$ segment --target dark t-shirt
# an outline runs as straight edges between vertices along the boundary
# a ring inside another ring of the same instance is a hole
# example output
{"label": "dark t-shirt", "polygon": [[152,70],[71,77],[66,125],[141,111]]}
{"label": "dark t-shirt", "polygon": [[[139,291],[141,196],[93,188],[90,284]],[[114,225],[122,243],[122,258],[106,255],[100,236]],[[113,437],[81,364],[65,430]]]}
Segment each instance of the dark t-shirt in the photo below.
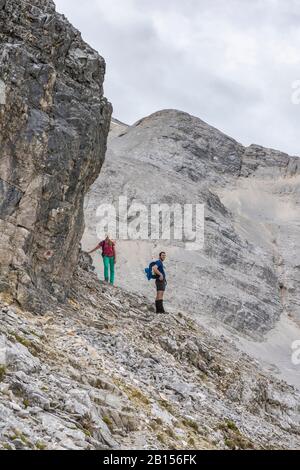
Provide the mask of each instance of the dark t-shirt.
{"label": "dark t-shirt", "polygon": [[163,275],[164,279],[166,279],[166,276],[163,263],[160,259],[158,260],[157,260],[155,264],[162,275]]}

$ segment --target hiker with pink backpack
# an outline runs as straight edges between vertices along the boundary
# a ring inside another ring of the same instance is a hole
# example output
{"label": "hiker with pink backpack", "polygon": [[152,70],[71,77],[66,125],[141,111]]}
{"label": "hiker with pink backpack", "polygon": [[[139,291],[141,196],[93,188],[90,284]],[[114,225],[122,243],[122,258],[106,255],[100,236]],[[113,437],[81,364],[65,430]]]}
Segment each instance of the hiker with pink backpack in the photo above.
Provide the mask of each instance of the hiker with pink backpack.
{"label": "hiker with pink backpack", "polygon": [[88,252],[89,255],[102,247],[102,255],[104,267],[104,278],[106,282],[110,282],[110,284],[114,284],[115,271],[116,255],[116,245],[114,241],[110,239],[110,235],[106,235],[105,240],[101,241],[94,249]]}

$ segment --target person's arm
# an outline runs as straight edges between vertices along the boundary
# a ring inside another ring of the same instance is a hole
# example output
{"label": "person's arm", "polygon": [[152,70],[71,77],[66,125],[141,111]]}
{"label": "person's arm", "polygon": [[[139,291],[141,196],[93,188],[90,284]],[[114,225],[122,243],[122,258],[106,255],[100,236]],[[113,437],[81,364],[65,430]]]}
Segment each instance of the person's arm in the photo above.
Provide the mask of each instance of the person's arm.
{"label": "person's arm", "polygon": [[114,259],[114,263],[116,263],[116,245],[117,244],[113,243],[113,247]]}
{"label": "person's arm", "polygon": [[163,280],[164,279],[162,274],[158,269],[157,265],[154,265],[153,268],[154,273],[159,276],[159,278],[162,282]]}
{"label": "person's arm", "polygon": [[88,254],[92,254],[94,252],[102,246],[102,242],[98,244],[95,248],[88,252]]}

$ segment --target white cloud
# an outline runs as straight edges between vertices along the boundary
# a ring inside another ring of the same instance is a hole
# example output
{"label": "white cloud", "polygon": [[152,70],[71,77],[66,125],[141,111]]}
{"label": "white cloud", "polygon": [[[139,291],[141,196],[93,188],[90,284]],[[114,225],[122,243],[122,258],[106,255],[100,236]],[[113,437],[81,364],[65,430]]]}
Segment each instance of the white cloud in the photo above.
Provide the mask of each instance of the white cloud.
{"label": "white cloud", "polygon": [[300,114],[300,106],[292,103],[292,85],[300,76],[300,34],[299,30],[300,4],[297,0],[229,0],[153,0],[69,0],[56,0],[58,11],[63,12],[82,33],[83,37],[105,58],[107,65],[105,92],[114,105],[114,116],[126,122],[131,123],[146,115],[163,108],[177,108],[196,115],[245,144],[256,143],[281,149],[293,154],[300,154],[298,142],[298,125]]}

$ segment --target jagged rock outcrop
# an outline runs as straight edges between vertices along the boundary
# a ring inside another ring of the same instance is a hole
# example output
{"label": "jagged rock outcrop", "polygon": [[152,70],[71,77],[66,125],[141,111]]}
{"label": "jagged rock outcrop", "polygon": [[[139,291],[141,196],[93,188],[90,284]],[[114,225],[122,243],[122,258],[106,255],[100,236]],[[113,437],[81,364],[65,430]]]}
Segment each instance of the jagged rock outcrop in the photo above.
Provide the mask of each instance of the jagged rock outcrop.
{"label": "jagged rock outcrop", "polygon": [[37,310],[47,308],[47,293],[61,300],[65,297],[69,281],[76,266],[83,229],[83,201],[86,191],[98,175],[104,159],[111,112],[111,106],[103,96],[103,85],[105,66],[103,58],[83,41],[79,32],[73,28],[64,16],[56,13],[52,0],[9,1],[1,0],[0,5],[0,235],[0,291],[9,293],[23,305],[31,304]]}
{"label": "jagged rock outcrop", "polygon": [[[203,250],[188,252],[182,243],[175,240],[155,242],[142,240],[118,241],[118,268],[117,283],[127,289],[153,296],[153,287],[145,281],[143,269],[152,258],[156,258],[160,249],[167,249],[168,288],[165,299],[173,306],[186,309],[193,313],[213,316],[237,330],[258,337],[272,329],[283,315],[292,317],[295,322],[300,322],[300,298],[298,286],[300,281],[300,246],[299,241],[300,207],[300,159],[281,152],[253,145],[246,148],[234,140],[197,118],[176,110],[163,110],[146,117],[132,126],[124,126],[115,121],[109,142],[106,162],[99,177],[87,195],[85,209],[87,226],[84,238],[84,246],[90,248],[96,242],[96,209],[102,202],[113,202],[117,207],[119,195],[127,196],[129,207],[132,202],[178,204],[191,203],[205,203],[205,241]],[[95,266],[102,277],[101,262],[95,254]]]}
{"label": "jagged rock outcrop", "polygon": [[50,308],[46,316],[37,316],[0,301],[0,448],[25,449],[223,449],[231,448],[244,449],[300,449],[300,434],[299,391],[263,372],[256,361],[240,351],[223,336],[215,336],[181,312],[167,316],[155,314],[146,298],[102,283],[89,270],[85,261],[85,269],[80,268],[76,271],[68,303]]}

